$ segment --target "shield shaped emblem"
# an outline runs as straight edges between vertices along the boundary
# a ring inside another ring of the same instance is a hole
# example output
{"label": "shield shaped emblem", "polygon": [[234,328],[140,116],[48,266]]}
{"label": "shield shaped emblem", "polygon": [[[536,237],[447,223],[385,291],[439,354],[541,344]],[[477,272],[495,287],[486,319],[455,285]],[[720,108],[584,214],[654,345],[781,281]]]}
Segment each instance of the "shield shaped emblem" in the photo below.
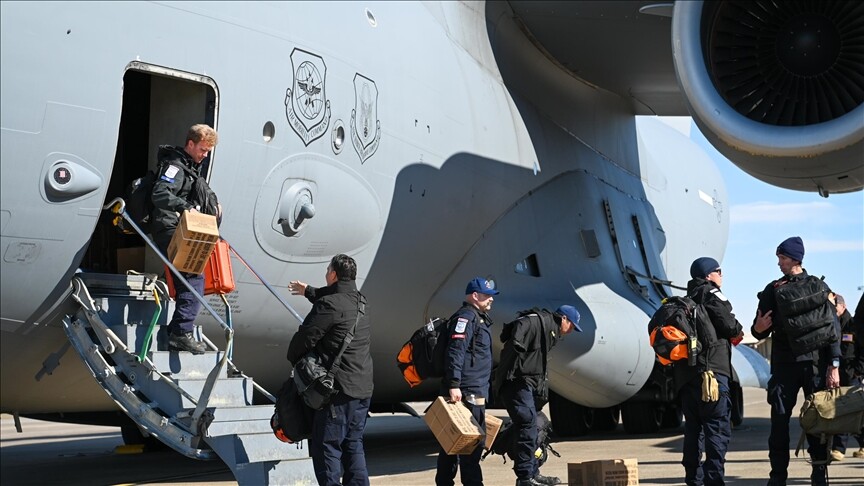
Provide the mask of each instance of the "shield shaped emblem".
{"label": "shield shaped emblem", "polygon": [[326,96],[326,65],[321,57],[303,50],[295,48],[290,55],[294,76],[292,88],[287,88],[285,102],[287,119],[294,130],[301,138],[305,145],[318,138],[326,131],[329,125],[330,111],[330,103]]}
{"label": "shield shaped emblem", "polygon": [[377,149],[380,138],[380,122],[377,117],[377,110],[378,90],[374,81],[358,73],[354,77],[355,97],[355,107],[352,111],[352,116],[350,125],[352,140],[355,149],[360,157],[362,163],[374,154]]}

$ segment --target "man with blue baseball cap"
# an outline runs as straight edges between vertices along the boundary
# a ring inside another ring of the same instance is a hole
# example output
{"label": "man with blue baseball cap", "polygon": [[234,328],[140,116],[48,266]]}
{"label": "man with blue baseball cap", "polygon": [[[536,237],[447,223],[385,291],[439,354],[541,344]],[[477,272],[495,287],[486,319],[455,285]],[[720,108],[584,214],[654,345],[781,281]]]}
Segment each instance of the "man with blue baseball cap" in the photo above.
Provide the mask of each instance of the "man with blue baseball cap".
{"label": "man with blue baseball cap", "polygon": [[[492,366],[491,320],[487,314],[490,310],[495,296],[499,294],[493,281],[477,276],[467,284],[463,305],[448,321],[448,341],[445,356],[445,372],[441,386],[441,395],[455,403],[462,401],[470,412],[485,435],[485,411]],[[485,436],[479,440],[477,448],[469,455],[448,455],[443,449],[439,450],[435,481],[437,486],[453,486],[456,474],[459,469],[462,485],[482,486],[483,480],[480,462]]]}
{"label": "man with blue baseball cap", "polygon": [[535,308],[519,312],[516,320],[504,325],[500,338],[504,344],[494,386],[506,407],[517,436],[513,460],[517,486],[551,485],[560,483],[560,478],[543,476],[539,472],[540,465],[535,453],[538,446],[538,436],[537,415],[548,400],[548,381],[547,364],[550,351],[563,336],[574,331],[583,332],[579,326],[580,314],[573,305],[562,305],[553,312]]}

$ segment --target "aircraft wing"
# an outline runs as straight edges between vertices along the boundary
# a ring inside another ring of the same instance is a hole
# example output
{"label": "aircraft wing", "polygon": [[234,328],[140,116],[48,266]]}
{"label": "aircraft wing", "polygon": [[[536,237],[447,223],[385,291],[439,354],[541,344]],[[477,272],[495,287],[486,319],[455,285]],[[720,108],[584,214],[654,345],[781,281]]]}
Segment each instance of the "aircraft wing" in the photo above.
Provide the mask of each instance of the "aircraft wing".
{"label": "aircraft wing", "polygon": [[512,1],[510,14],[544,55],[575,77],[592,86],[614,93],[629,101],[633,114],[692,115],[700,129],[718,150],[746,172],[763,181],[783,188],[827,194],[857,191],[864,187],[864,65],[858,46],[864,44],[864,2],[830,1],[794,6],[767,1],[741,2],[677,2],[673,4],[644,1],[590,1],[568,2],[546,1]]}

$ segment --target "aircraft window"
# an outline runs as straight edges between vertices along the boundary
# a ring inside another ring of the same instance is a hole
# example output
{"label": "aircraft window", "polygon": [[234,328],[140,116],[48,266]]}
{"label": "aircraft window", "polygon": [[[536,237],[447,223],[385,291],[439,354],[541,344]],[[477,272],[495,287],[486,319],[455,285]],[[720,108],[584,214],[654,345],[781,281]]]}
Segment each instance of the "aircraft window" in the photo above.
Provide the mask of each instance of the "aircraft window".
{"label": "aircraft window", "polygon": [[337,120],[334,123],[334,127],[332,131],[331,138],[333,153],[338,155],[341,151],[344,143],[345,135],[345,131],[341,120]]}
{"label": "aircraft window", "polygon": [[526,275],[534,277],[540,277],[539,265],[538,264],[536,254],[531,254],[520,262],[516,264],[515,268],[515,272],[519,274]]}
{"label": "aircraft window", "polygon": [[264,125],[262,132],[263,140],[266,142],[270,142],[274,138],[275,134],[275,126],[271,121],[267,121]]}
{"label": "aircraft window", "polygon": [[590,258],[595,258],[600,256],[601,252],[594,230],[581,230],[581,238],[586,251],[587,256]]}

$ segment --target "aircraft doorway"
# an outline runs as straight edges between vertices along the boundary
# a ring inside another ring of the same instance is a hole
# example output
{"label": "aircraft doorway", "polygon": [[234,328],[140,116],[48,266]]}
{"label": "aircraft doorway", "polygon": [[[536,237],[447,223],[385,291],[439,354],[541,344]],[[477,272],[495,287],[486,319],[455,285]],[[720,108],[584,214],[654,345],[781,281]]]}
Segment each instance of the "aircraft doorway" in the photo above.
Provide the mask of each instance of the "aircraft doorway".
{"label": "aircraft doorway", "polygon": [[[218,96],[215,82],[207,77],[133,61],[128,67],[123,79],[123,96],[116,152],[105,202],[123,196],[131,181],[146,174],[148,170],[157,170],[157,146],[166,144],[182,146],[186,132],[191,125],[204,122],[215,128],[218,111]],[[128,269],[162,274],[163,264],[138,235],[122,235],[112,224],[112,215],[105,210],[101,216],[80,266],[86,271],[105,273],[125,273]],[[209,179],[212,155],[204,160],[203,174]]]}

